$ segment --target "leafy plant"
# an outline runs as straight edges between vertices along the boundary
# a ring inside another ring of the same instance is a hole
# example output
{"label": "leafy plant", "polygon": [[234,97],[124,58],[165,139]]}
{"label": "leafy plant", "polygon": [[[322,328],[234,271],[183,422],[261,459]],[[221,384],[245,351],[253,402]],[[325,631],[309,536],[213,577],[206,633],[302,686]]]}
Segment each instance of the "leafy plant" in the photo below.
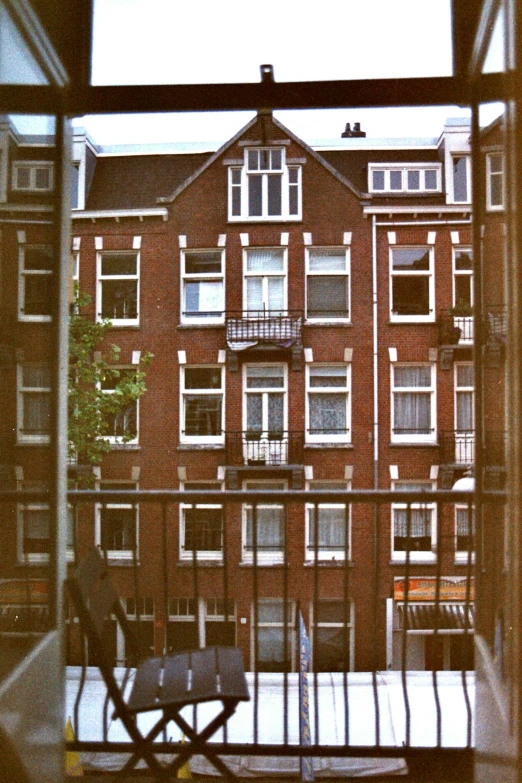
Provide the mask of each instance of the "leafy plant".
{"label": "leafy plant", "polygon": [[[141,356],[140,361],[131,371],[114,366],[120,362],[120,348],[113,344],[101,350],[111,325],[110,320],[95,322],[82,313],[92,300],[89,295],[77,291],[70,322],[69,375],[68,381],[69,403],[69,424],[68,431],[70,460],[79,464],[99,465],[103,457],[112,448],[109,439],[111,424],[119,417],[124,417],[125,413],[141,396],[146,391],[145,380],[145,369],[153,358],[151,353],[145,351]],[[117,435],[119,442],[124,443],[134,438],[134,432],[123,431]],[[105,392],[110,387],[111,393]]]}

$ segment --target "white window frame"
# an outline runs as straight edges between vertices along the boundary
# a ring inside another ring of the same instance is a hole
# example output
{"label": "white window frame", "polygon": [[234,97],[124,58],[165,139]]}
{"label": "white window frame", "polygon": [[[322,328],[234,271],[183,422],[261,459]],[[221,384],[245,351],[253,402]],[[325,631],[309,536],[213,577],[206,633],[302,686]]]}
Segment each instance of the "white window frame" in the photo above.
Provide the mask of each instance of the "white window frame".
{"label": "white window frame", "polygon": [[[125,250],[106,250],[97,252],[97,292],[96,317],[98,322],[106,320],[110,320],[112,327],[134,327],[139,326],[140,318],[140,266],[141,254],[139,250],[133,249]],[[117,280],[126,281],[136,281],[136,317],[124,318],[102,316],[103,288],[104,282],[113,281]],[[107,256],[136,256],[136,274],[102,275],[102,268],[103,258]]]}
{"label": "white window frame", "polygon": [[[130,503],[97,503],[95,511],[95,542],[96,546],[102,547],[102,537],[101,533],[102,523],[102,514],[103,508],[112,509],[134,509],[135,517],[135,528],[136,558],[139,559],[139,505]],[[133,561],[133,549],[112,549],[107,551],[107,556],[110,561],[129,563]],[[102,480],[98,484],[98,489],[127,489],[131,490],[138,489],[138,485],[134,482]]]}
{"label": "white window frame", "polygon": [[[12,165],[12,190],[18,192],[51,193],[54,188],[54,163],[50,161],[37,161],[15,160]],[[44,187],[38,187],[37,182],[37,174],[39,170],[46,170],[49,174],[48,186]],[[19,171],[22,169],[29,170],[29,186],[19,186]]]}
{"label": "white window frame", "polygon": [[[330,322],[349,323],[351,320],[351,259],[350,247],[343,246],[338,248],[332,247],[314,247],[305,249],[306,271],[306,292],[305,296],[306,310],[306,317],[307,321],[313,323]],[[309,280],[314,277],[337,277],[346,279],[346,288],[347,300],[346,304],[347,314],[343,316],[332,316],[325,314],[318,316],[313,316],[309,314],[308,298],[309,288]],[[310,260],[316,250],[328,254],[345,255],[345,268],[343,271],[337,270],[330,270],[310,271]]]}
{"label": "white window frame", "polygon": [[[344,561],[347,549],[348,560],[352,560],[351,553],[351,503],[333,503],[317,503],[317,510],[318,517],[317,524],[319,529],[321,509],[341,509],[343,513],[342,525],[344,526],[347,512],[347,525],[348,541],[341,549],[337,548],[317,547],[317,561]],[[314,504],[308,502],[305,507],[305,561],[315,562],[316,556],[316,549],[311,543],[315,521],[314,520]],[[306,486],[307,490],[317,490],[340,489],[347,491],[351,489],[350,481],[309,481]]]}
{"label": "white window frame", "polygon": [[[181,304],[180,321],[183,324],[220,324],[224,323],[225,311],[225,250],[221,248],[208,248],[206,249],[185,249],[181,251],[181,289],[180,300]],[[215,315],[199,315],[203,311],[199,311],[189,315],[186,310],[186,285],[192,283],[206,283],[221,283],[222,299],[222,306],[220,311],[215,311]],[[210,253],[221,255],[221,272],[209,273],[186,273],[186,255],[199,255],[203,256]]]}
{"label": "white window frame", "polygon": [[[415,563],[420,563],[424,562],[429,563],[436,561],[437,534],[437,508],[435,502],[420,503],[416,502],[410,504],[411,511],[422,510],[430,513],[431,519],[431,551],[425,550],[416,551],[410,550],[409,555],[409,561]],[[407,510],[408,504],[406,503],[394,502],[391,507],[391,549],[393,562],[406,562],[407,551],[395,550],[394,546],[395,536],[395,510]],[[427,480],[418,480],[412,479],[410,480],[396,481],[392,482],[392,490],[400,493],[399,487],[413,484],[420,485],[424,485],[427,492],[433,491],[436,487],[434,482]],[[411,491],[422,492],[421,488],[418,487]]]}
{"label": "white window frame", "polygon": [[[243,310],[247,315],[251,312],[253,318],[259,318],[266,311],[267,314],[274,313],[287,312],[288,304],[288,253],[287,248],[279,247],[250,247],[243,250]],[[283,269],[272,271],[263,270],[257,271],[248,271],[248,253],[258,251],[276,251],[282,255],[283,261]],[[253,310],[249,310],[248,303],[247,278],[262,278],[262,286],[263,311]],[[273,310],[269,309],[269,299],[268,278],[283,278],[283,307],[279,310]]]}
{"label": "white window frame", "polygon": [[454,518],[455,528],[455,563],[468,563],[468,555],[471,554],[471,562],[475,562],[475,551],[472,547],[470,554],[467,549],[465,550],[458,549],[458,515],[459,511],[464,511],[468,512],[469,507],[469,515],[473,531],[475,528],[475,506],[470,507],[466,504],[455,504],[455,514]]}
{"label": "white window frame", "polygon": [[[459,277],[464,278],[469,278],[470,298],[470,306],[473,307],[474,303],[474,283],[473,268],[469,269],[457,269],[457,255],[460,253],[468,253],[472,258],[472,248],[469,246],[454,246],[452,254],[453,286],[453,306],[457,308],[459,300],[457,289],[457,281]],[[472,344],[474,335],[473,315],[461,315],[455,314],[453,317],[453,326],[461,330],[460,344]]]}
{"label": "white window frame", "polygon": [[[243,432],[249,432],[248,421],[247,398],[249,394],[262,394],[262,429],[259,431],[260,435],[260,439],[266,439],[269,432],[274,431],[270,429],[269,414],[269,407],[268,394],[283,394],[283,432],[288,431],[288,367],[285,363],[275,362],[271,363],[265,362],[249,363],[243,365]],[[282,368],[283,385],[278,387],[266,387],[249,389],[247,383],[249,375],[248,373],[251,368],[259,369],[264,367],[273,367]]]}
{"label": "white window frame", "polygon": [[[397,164],[383,163],[368,163],[368,189],[370,193],[380,194],[409,193],[414,195],[422,193],[433,194],[440,193],[442,189],[442,164],[437,162],[429,163],[410,163],[406,164],[399,162]],[[412,171],[419,171],[419,188],[412,188],[408,187],[408,173]],[[391,188],[391,172],[401,171],[401,188]],[[373,182],[373,176],[374,172],[382,172],[384,175],[384,188],[375,188]],[[426,171],[433,171],[436,175],[436,188],[430,188],[426,186]]]}
{"label": "white window frame", "polygon": [[[471,156],[466,153],[458,153],[456,152],[451,155],[450,169],[451,185],[450,191],[451,195],[450,203],[459,204],[471,204]],[[461,158],[465,159],[466,183],[466,199],[456,199],[455,194],[455,185],[454,174],[455,160]]]}
{"label": "white window frame", "polygon": [[[50,505],[42,501],[21,503],[17,505],[17,559],[19,564],[40,565],[49,563],[49,553],[45,552],[24,552],[25,514],[28,511],[48,511],[49,538],[48,538],[50,546]],[[74,562],[75,553],[74,548],[76,517],[75,508],[69,504],[68,506],[66,558],[67,562]],[[29,483],[24,482],[24,489],[33,489],[44,490],[46,486],[39,482]]]}
{"label": "white window frame", "polygon": [[34,314],[25,314],[26,290],[26,279],[29,277],[46,277],[50,278],[53,274],[52,263],[52,259],[50,259],[50,269],[36,269],[34,270],[26,269],[26,255],[27,251],[41,249],[52,250],[52,246],[45,243],[25,243],[21,242],[18,249],[19,271],[18,302],[18,320],[22,322],[51,322],[51,314],[38,313]]}
{"label": "white window frame", "polygon": [[[283,564],[285,555],[284,540],[285,532],[284,527],[287,523],[285,516],[285,507],[283,503],[275,502],[267,502],[257,503],[257,509],[270,508],[278,507],[282,513],[283,537],[282,545],[269,551],[263,551],[258,548],[257,553],[257,566]],[[247,545],[247,536],[248,514],[250,510],[253,512],[254,503],[243,503],[242,508],[242,562],[251,566],[254,562],[254,548]],[[282,491],[287,490],[287,481],[281,480],[252,480],[243,482],[243,490],[253,489],[260,492],[264,490],[275,489]],[[257,523],[259,527],[259,516]]]}
{"label": "white window frame", "polygon": [[[467,465],[474,463],[475,447],[475,435],[474,431],[475,413],[475,385],[459,385],[459,368],[465,366],[474,370],[473,363],[469,362],[455,362],[453,370],[454,374],[454,425],[455,447],[455,462]],[[458,396],[461,394],[471,395],[471,410],[472,428],[467,430],[462,429],[458,425]]]}
{"label": "white window frame", "polygon": [[[430,246],[416,245],[390,245],[389,252],[389,274],[390,278],[389,283],[390,319],[391,323],[402,323],[435,322],[435,284],[434,261],[434,248]],[[397,277],[427,277],[429,286],[428,291],[428,314],[401,314],[394,312],[393,289],[393,279]],[[429,269],[416,271],[408,269],[404,271],[395,270],[393,266],[393,254],[395,250],[427,250],[429,258]]]}
{"label": "white window frame", "polygon": [[[295,601],[291,599],[287,599],[287,631],[288,635],[287,650],[289,656],[290,670],[291,672],[295,671],[296,649],[296,606]],[[283,646],[284,644],[284,598],[274,597],[268,597],[266,598],[260,598],[258,602],[258,615],[259,613],[259,605],[277,602],[281,605],[283,618],[282,622],[274,621],[260,622],[258,616],[258,621],[257,628],[281,628],[283,633]],[[251,610],[251,661],[250,670],[255,671],[256,662],[255,657],[255,639],[256,629],[254,625],[255,617],[254,603],[252,601]]]}
{"label": "white window frame", "polygon": [[[352,433],[351,410],[351,363],[315,363],[306,365],[306,435],[305,442],[310,444],[317,443],[335,443],[346,444],[351,443]],[[346,401],[346,431],[338,434],[330,433],[319,433],[315,434],[310,432],[311,414],[311,396],[314,394],[344,394]],[[346,387],[336,386],[312,387],[310,381],[311,368],[341,367],[346,369]]]}
{"label": "white window frame", "polygon": [[[242,165],[231,165],[228,170],[228,222],[267,222],[300,221],[302,217],[302,166],[286,162],[286,148],[269,145],[265,147],[250,147],[244,149],[244,159]],[[267,169],[249,170],[248,165],[249,152],[268,152],[277,151],[282,155],[281,169]],[[281,215],[268,215],[268,175],[272,172],[281,171]],[[249,201],[248,180],[249,174],[255,172],[262,176],[262,215],[249,215]],[[290,192],[293,187],[297,190],[297,214],[290,214]],[[239,190],[240,206],[240,215],[233,215],[233,189]]]}
{"label": "white window frame", "polygon": [[[224,508],[222,504],[208,504],[198,503],[194,504],[186,503],[181,503],[179,507],[180,555],[180,560],[194,561],[193,549],[187,549],[185,545],[185,514],[187,509],[220,509],[222,526],[221,529],[221,548],[218,550],[196,550],[196,560],[223,561],[223,530],[225,522],[224,515]],[[182,486],[183,490],[212,489],[220,492],[223,488],[222,482],[185,482]]]}
{"label": "white window frame", "polygon": [[25,362],[17,365],[17,443],[22,444],[46,444],[50,442],[50,431],[31,434],[24,431],[24,394],[45,394],[49,395],[49,405],[51,391],[50,378],[49,381],[49,386],[33,387],[24,385],[23,373],[24,367],[34,366],[35,367],[48,367],[50,373],[50,366],[43,362]]}
{"label": "white window frame", "polygon": [[[487,211],[504,211],[506,201],[505,186],[505,159],[504,155],[501,151],[491,152],[486,154],[486,207]],[[492,198],[492,182],[494,178],[500,179],[501,186],[501,203],[493,203]],[[492,163],[495,158],[500,160],[501,166],[499,171],[492,171]]]}
{"label": "white window frame", "polygon": [[[391,363],[391,414],[390,418],[391,430],[391,443],[418,444],[426,444],[435,443],[437,439],[437,423],[436,408],[437,404],[436,391],[436,363],[414,362],[408,362],[406,363],[399,362],[395,363]],[[430,434],[418,433],[395,433],[395,395],[402,393],[421,393],[430,395]],[[431,383],[430,387],[409,387],[395,386],[395,367],[420,367],[430,367]]]}
{"label": "white window frame", "polygon": [[[347,624],[348,634],[348,671],[354,671],[354,653],[355,649],[354,632],[355,605],[353,600],[349,599],[347,616],[348,620]],[[314,622],[314,602],[310,601],[309,607],[310,637],[312,657],[312,671],[315,671],[315,666],[313,661],[314,641],[314,634],[317,628],[344,628],[344,623],[340,621],[329,622],[321,621]],[[323,602],[334,602],[342,606],[344,602],[342,599],[332,598],[320,598],[319,605]],[[319,638],[317,644],[318,648],[320,644]]]}
{"label": "white window frame", "polygon": [[[179,397],[180,407],[180,443],[184,444],[205,445],[223,445],[225,441],[225,374],[223,365],[182,365],[180,368],[180,393]],[[186,398],[190,396],[213,397],[221,396],[221,433],[217,435],[188,435],[185,433],[186,425]],[[186,370],[199,370],[219,370],[221,378],[221,385],[220,389],[187,389],[185,383]]]}
{"label": "white window frame", "polygon": [[[134,438],[123,440],[124,436],[114,435],[108,435],[104,436],[107,441],[113,445],[130,446],[134,446],[139,444],[139,398],[130,404],[135,405],[136,417],[136,434]],[[127,365],[123,366],[117,365],[110,368],[120,371],[120,378],[113,379],[116,386],[121,379],[121,375],[126,374],[136,374],[137,368],[135,365]],[[103,389],[103,394],[114,394],[114,389]],[[131,406],[121,414],[125,417],[128,411]]]}

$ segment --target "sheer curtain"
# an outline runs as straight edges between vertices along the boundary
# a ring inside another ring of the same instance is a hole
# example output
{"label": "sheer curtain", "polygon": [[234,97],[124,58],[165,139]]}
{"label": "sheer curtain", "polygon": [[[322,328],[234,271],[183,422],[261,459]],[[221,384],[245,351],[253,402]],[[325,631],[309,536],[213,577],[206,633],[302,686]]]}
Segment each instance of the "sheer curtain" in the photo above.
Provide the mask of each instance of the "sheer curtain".
{"label": "sheer curtain", "polygon": [[[415,367],[394,367],[394,376],[395,389],[394,396],[394,430],[399,433],[403,432],[408,433],[425,434],[431,432],[431,367],[419,366]],[[416,389],[426,389],[430,391],[416,391]],[[397,391],[403,387],[406,391]]]}
{"label": "sheer curtain", "polygon": [[310,432],[313,434],[338,434],[346,430],[346,394],[336,393],[332,394],[324,393],[310,393]]}
{"label": "sheer curtain", "polygon": [[[318,549],[344,549],[345,545],[345,517],[346,511],[344,507],[328,508],[319,506],[317,509],[317,522],[318,544]],[[314,508],[308,510],[309,516],[309,532],[310,548],[315,548],[315,538],[316,522]]]}
{"label": "sheer curtain", "polygon": [[[283,508],[280,506],[257,506],[257,545],[260,550],[278,550],[283,548]],[[253,508],[247,508],[247,518],[246,545],[248,549],[253,549]]]}

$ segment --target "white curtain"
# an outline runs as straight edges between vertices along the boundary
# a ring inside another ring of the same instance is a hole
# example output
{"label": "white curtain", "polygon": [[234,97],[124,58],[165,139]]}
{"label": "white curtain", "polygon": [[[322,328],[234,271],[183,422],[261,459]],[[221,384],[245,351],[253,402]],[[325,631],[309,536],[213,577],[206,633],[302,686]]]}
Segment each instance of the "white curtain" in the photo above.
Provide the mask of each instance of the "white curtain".
{"label": "white curtain", "polygon": [[258,271],[271,272],[284,271],[284,254],[282,250],[272,249],[257,249],[247,251],[247,272],[253,272]]}
{"label": "white curtain", "polygon": [[317,522],[314,509],[309,509],[309,532],[310,548],[315,548],[315,534],[317,525],[318,543],[318,549],[344,549],[345,545],[345,535],[346,523],[345,516],[347,512],[344,507],[336,508],[327,508],[319,506],[317,509]]}
{"label": "white curtain", "polygon": [[[411,509],[410,514],[410,523],[409,534],[411,538],[424,537],[431,537],[432,517],[432,509]],[[397,537],[408,537],[408,509],[394,509],[394,535]]]}
{"label": "white curtain", "polygon": [[311,434],[339,434],[346,431],[346,394],[342,394],[310,393],[310,430]]}
{"label": "white curtain", "polygon": [[[282,549],[283,545],[283,508],[280,506],[257,506],[257,546],[260,551],[278,549]],[[246,544],[248,548],[253,548],[253,508],[247,508],[247,519]]]}

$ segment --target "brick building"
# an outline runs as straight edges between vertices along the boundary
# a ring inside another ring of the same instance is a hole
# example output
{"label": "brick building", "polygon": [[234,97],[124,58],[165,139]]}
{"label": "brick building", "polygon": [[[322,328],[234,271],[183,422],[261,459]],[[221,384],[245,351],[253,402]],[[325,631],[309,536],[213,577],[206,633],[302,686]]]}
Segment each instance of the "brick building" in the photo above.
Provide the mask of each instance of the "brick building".
{"label": "brick building", "polygon": [[[475,453],[473,341],[475,333],[471,214],[470,128],[467,121],[449,120],[437,139],[367,139],[358,126],[332,141],[307,145],[266,111],[262,111],[221,148],[113,149],[99,147],[80,131],[74,137],[72,258],[75,278],[92,299],[90,316],[112,320],[110,340],[121,347],[121,370],[132,372],[144,350],[154,353],[144,397],[113,423],[112,450],[93,474],[100,489],[390,490],[427,491],[450,488],[473,468]],[[273,502],[182,504],[168,507],[168,603],[159,569],[162,516],[158,507],[117,503],[71,509],[71,560],[96,543],[106,551],[131,617],[138,618],[149,647],[156,649],[238,642],[251,669],[296,670],[296,611],[313,631],[316,670],[399,668],[404,621],[408,623],[408,668],[472,668],[470,617],[463,618],[466,579],[471,567],[473,515],[467,506],[416,504],[409,509],[398,501],[378,509],[341,503],[338,496],[317,506]],[[40,139],[23,137],[7,122],[0,127],[1,162],[3,399],[7,401],[2,426],[4,481],[21,486],[45,484],[48,407],[48,282],[53,271],[46,217],[53,199],[53,146]],[[503,477],[503,344],[505,333],[502,228],[504,198],[501,123],[483,132],[487,203],[484,237],[485,271],[486,392],[485,444],[486,479],[498,487]],[[3,518],[2,574],[37,581],[48,554],[45,503],[13,507]],[[442,577],[444,617],[434,620],[435,576]],[[78,634],[70,624],[68,659],[79,660]],[[139,560],[140,606],[136,604],[131,564]],[[112,628],[115,662],[126,659],[120,638]],[[194,600],[193,565],[197,554],[199,598]],[[259,602],[254,610],[251,594],[255,570]],[[4,623],[12,622],[12,606],[5,600]],[[225,569],[228,582],[226,601],[221,588]],[[376,607],[376,628],[368,621]]]}

